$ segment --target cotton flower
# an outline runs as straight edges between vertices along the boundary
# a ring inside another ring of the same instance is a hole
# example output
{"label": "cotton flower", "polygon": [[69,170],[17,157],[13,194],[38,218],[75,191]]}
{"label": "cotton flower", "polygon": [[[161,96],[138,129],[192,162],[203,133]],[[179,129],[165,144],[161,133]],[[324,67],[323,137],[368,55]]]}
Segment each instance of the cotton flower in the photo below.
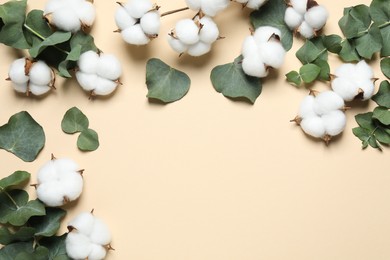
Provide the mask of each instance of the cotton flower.
{"label": "cotton flower", "polygon": [[258,28],[257,28],[253,35],[247,36],[244,41],[242,47],[242,54],[243,58],[242,65],[243,70],[247,75],[260,78],[268,76],[268,68],[279,68],[283,65],[285,57],[286,52],[282,45],[280,41],[281,34],[280,30],[274,27],[268,26],[263,26]]}
{"label": "cotton flower", "polygon": [[207,16],[213,17],[219,12],[227,8],[231,0],[186,0],[186,3],[189,8],[195,11],[200,11]]}
{"label": "cotton flower", "polygon": [[157,37],[159,33],[161,25],[160,18],[160,14],[157,6],[153,6],[152,2],[149,0],[131,0],[124,4],[119,2],[119,6],[120,5],[115,14],[115,21],[119,29],[118,32],[120,32],[124,41],[130,44],[137,45],[145,45],[149,43],[151,39],[153,39]]}
{"label": "cotton flower", "polygon": [[73,259],[78,259],[99,260],[104,259],[107,253],[107,249],[111,249],[110,242],[111,244],[111,234],[106,224],[92,214],[92,213],[85,212],[80,214],[68,223],[69,234],[68,232],[65,242],[66,250],[67,255]]}
{"label": "cotton flower", "polygon": [[300,105],[298,115],[292,120],[298,124],[306,134],[315,138],[321,138],[328,144],[332,137],[340,134],[345,129],[346,123],[346,117],[344,112],[345,108],[342,98],[332,91],[325,91],[315,95],[314,92],[304,98]]}
{"label": "cotton flower", "polygon": [[267,2],[269,0],[234,0],[237,2],[243,4],[244,7],[247,7],[251,9],[257,10]]}
{"label": "cotton flower", "polygon": [[121,65],[119,61],[115,56],[108,54],[99,54],[93,51],[87,51],[81,55],[78,61],[78,67],[79,69],[76,73],[76,77],[78,82],[83,89],[87,91],[91,92],[92,95],[109,95],[115,90],[119,83],[119,78],[122,73],[122,69]]}
{"label": "cotton flower", "polygon": [[44,11],[44,16],[56,27],[61,30],[73,32],[77,32],[81,29],[86,29],[90,27],[93,23],[95,19],[96,14],[95,9],[93,5],[90,1],[84,0],[49,0],[46,4]]}
{"label": "cotton flower", "polygon": [[61,206],[69,202],[77,199],[81,194],[83,186],[83,180],[81,175],[82,171],[78,165],[72,159],[57,159],[53,158],[41,167],[37,175],[38,183],[35,185],[38,199],[48,206],[53,207]]}
{"label": "cotton flower", "polygon": [[373,96],[374,92],[374,76],[372,68],[363,60],[356,64],[348,63],[344,64],[337,68],[332,80],[331,85],[333,90],[346,101],[351,101],[357,98],[364,100],[368,100]]}
{"label": "cotton flower", "polygon": [[21,93],[25,93],[28,95],[31,93],[37,96],[42,95],[54,88],[55,76],[53,70],[43,61],[32,61],[25,58],[21,58],[14,61],[11,65],[9,69],[8,75],[9,75],[8,79],[13,83],[14,90]]}

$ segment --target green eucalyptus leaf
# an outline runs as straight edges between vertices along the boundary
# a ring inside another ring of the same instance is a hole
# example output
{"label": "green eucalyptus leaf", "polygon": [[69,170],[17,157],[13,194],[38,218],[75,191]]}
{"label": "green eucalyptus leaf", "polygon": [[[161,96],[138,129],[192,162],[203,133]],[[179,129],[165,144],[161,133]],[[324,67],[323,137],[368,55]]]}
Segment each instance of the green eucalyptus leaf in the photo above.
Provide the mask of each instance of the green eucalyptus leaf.
{"label": "green eucalyptus leaf", "polygon": [[58,44],[63,43],[67,41],[71,38],[71,33],[69,32],[56,31],[48,37],[46,38],[38,44],[35,44],[29,51],[30,55],[34,58],[35,58],[44,50],[48,47],[50,46],[54,46]]}
{"label": "green eucalyptus leaf", "polygon": [[[29,242],[23,242],[13,243],[4,247],[0,249],[0,259],[3,260],[15,260],[18,255],[22,253],[31,253],[34,251],[33,246],[33,242],[31,241]],[[25,258],[24,260],[30,260],[29,258]]]}
{"label": "green eucalyptus leaf", "polygon": [[310,83],[317,79],[318,76],[320,75],[321,69],[320,67],[314,64],[304,64],[300,69],[299,73],[302,79],[305,83]]}
{"label": "green eucalyptus leaf", "polygon": [[65,241],[67,234],[65,234],[61,236],[57,236],[47,237],[40,240],[40,245],[46,247],[49,251],[48,259],[53,260],[70,260],[70,258],[68,257],[66,252]]}
{"label": "green eucalyptus leaf", "polygon": [[382,81],[380,85],[379,91],[372,97],[372,101],[373,100],[380,106],[386,107],[386,108],[390,109],[390,85],[389,81]]}
{"label": "green eucalyptus leaf", "polygon": [[344,35],[347,39],[351,39],[360,36],[360,33],[368,29],[371,24],[371,19],[369,11],[369,7],[365,5],[357,5],[357,6],[345,8],[344,11],[344,15],[339,21],[339,26],[342,31]]}
{"label": "green eucalyptus leaf", "polygon": [[0,244],[4,245],[8,245],[15,242],[25,242],[33,239],[35,233],[35,229],[31,227],[21,227],[20,229],[11,232],[7,227],[0,227]]}
{"label": "green eucalyptus leaf", "polygon": [[389,128],[385,128],[378,126],[378,127],[375,132],[375,136],[376,140],[382,144],[389,145],[390,143],[390,134],[388,132]]}
{"label": "green eucalyptus leaf", "polygon": [[223,65],[219,65],[212,70],[210,77],[213,85],[217,92],[222,93],[224,96],[232,98],[244,98],[248,99],[253,104],[261,93],[262,89],[261,79],[249,76],[245,74],[242,68],[242,56],[238,56],[234,61],[234,62]]}
{"label": "green eucalyptus leaf", "polygon": [[178,100],[185,96],[189,90],[191,81],[189,77],[185,73],[175,69],[171,67],[162,61],[158,59],[153,58],[148,60],[146,68],[146,83],[148,90],[147,98],[157,99],[165,103],[173,102]]}
{"label": "green eucalyptus leaf", "polygon": [[302,81],[301,77],[297,71],[291,71],[285,75],[287,79],[288,82],[293,84],[297,86],[300,86],[302,82]]}
{"label": "green eucalyptus leaf", "polygon": [[342,48],[341,44],[342,42],[342,38],[338,35],[336,35],[332,34],[334,35],[329,35],[324,37],[324,45],[327,49],[330,52],[338,54],[341,50]]}
{"label": "green eucalyptus leaf", "polygon": [[83,151],[92,151],[96,150],[99,146],[99,142],[98,135],[94,130],[90,129],[87,129],[82,131],[78,138],[77,143],[78,148]]}
{"label": "green eucalyptus leaf", "polygon": [[373,121],[373,112],[367,112],[367,113],[355,115],[355,119],[359,126],[371,132],[375,130],[376,126]]}
{"label": "green eucalyptus leaf", "polygon": [[[25,23],[25,28],[28,33],[26,33],[26,37],[31,45],[37,44],[38,43],[42,41],[42,39],[36,35],[39,35],[44,38],[48,37],[53,33],[43,16],[43,11],[41,10],[31,10],[27,15],[27,17]],[[39,40],[34,43],[33,39],[37,40]]]}
{"label": "green eucalyptus leaf", "polygon": [[88,129],[89,125],[89,121],[85,114],[79,109],[76,107],[71,107],[65,114],[62,120],[61,125],[62,130],[66,133],[71,134],[82,131]]}
{"label": "green eucalyptus leaf", "polygon": [[46,210],[46,215],[42,216],[32,217],[29,221],[31,227],[35,228],[36,232],[35,231],[35,236],[41,236],[48,237],[52,236],[56,234],[60,227],[61,221],[65,216],[66,215],[66,211],[60,208],[51,208],[47,207]]}
{"label": "green eucalyptus leaf", "polygon": [[359,37],[355,40],[356,42],[356,49],[360,56],[367,59],[371,59],[374,54],[374,53],[379,52],[382,48],[382,36],[378,27],[374,24],[370,28],[367,33],[366,32],[363,36]]}
{"label": "green eucalyptus leaf", "polygon": [[344,61],[347,62],[360,61],[360,57],[357,51],[356,50],[356,46],[354,40],[350,40],[344,39],[341,44],[342,48],[340,52],[339,53],[340,58]]}
{"label": "green eucalyptus leaf", "polygon": [[14,115],[9,119],[8,123],[0,127],[0,148],[12,153],[24,161],[30,162],[36,159],[37,156],[42,149],[45,143],[45,135],[43,129],[31,116],[28,112],[23,111]]}
{"label": "green eucalyptus leaf", "polygon": [[390,43],[389,45],[390,39],[390,24],[385,27],[381,28],[380,31],[382,36],[383,44],[380,55],[383,57],[390,56]]}
{"label": "green eucalyptus leaf", "polygon": [[390,19],[390,5],[388,0],[373,0],[370,5],[370,14],[372,18],[372,20],[376,23],[382,24],[388,22]]}
{"label": "green eucalyptus leaf", "polygon": [[48,260],[49,251],[47,248],[40,246],[39,246],[32,252],[22,252],[18,254],[15,258],[15,260]]}
{"label": "green eucalyptus leaf", "polygon": [[0,19],[2,22],[3,26],[1,26],[0,37],[0,42],[6,45],[19,49],[26,49],[30,48],[30,44],[27,41],[24,34],[23,28],[25,20],[25,16],[27,5],[27,0],[23,0],[19,1],[9,1],[1,5],[0,6]]}
{"label": "green eucalyptus leaf", "polygon": [[373,112],[373,118],[376,119],[384,125],[389,126],[390,124],[390,112],[387,108],[379,106],[380,107],[376,107]]}
{"label": "green eucalyptus leaf", "polygon": [[365,149],[368,147],[368,140],[370,139],[370,135],[369,131],[361,127],[357,127],[352,129],[354,135],[359,138],[362,142],[362,148]]}
{"label": "green eucalyptus leaf", "polygon": [[26,183],[30,178],[31,174],[25,171],[17,171],[12,174],[0,180],[0,190],[3,190]]}
{"label": "green eucalyptus leaf", "polygon": [[287,8],[284,0],[272,0],[263,5],[260,9],[251,13],[250,18],[252,24],[255,29],[261,26],[272,26],[278,28],[282,33],[281,37],[281,41],[283,46],[287,51],[291,49],[293,41],[293,36],[291,31],[284,21],[284,17],[286,9]]}
{"label": "green eucalyptus leaf", "polygon": [[300,60],[302,64],[306,64],[311,63],[318,59],[327,60],[327,50],[323,45],[321,42],[321,38],[316,40],[307,40],[303,46],[296,52],[296,57]]}
{"label": "green eucalyptus leaf", "polygon": [[382,59],[380,63],[380,66],[383,74],[388,78],[390,78],[390,57],[389,57]]}
{"label": "green eucalyptus leaf", "polygon": [[92,50],[96,52],[98,52],[98,48],[96,46],[94,42],[94,38],[89,34],[87,34],[81,31],[78,31],[78,32],[74,34],[70,40],[70,44],[71,50],[73,50],[79,46],[81,46],[81,50],[80,53],[83,53],[87,51]]}
{"label": "green eucalyptus leaf", "polygon": [[45,215],[45,208],[43,204],[38,200],[34,200],[28,201],[29,197],[27,192],[23,190],[13,190],[9,191],[4,191],[0,193],[0,224],[10,224],[14,226],[21,226],[25,224],[31,217],[36,216],[41,216]]}
{"label": "green eucalyptus leaf", "polygon": [[81,45],[76,45],[69,53],[64,61],[61,62],[58,66],[58,75],[66,78],[70,78],[71,76],[70,72],[69,74],[69,69],[72,69],[76,67],[77,65],[76,61],[80,58],[82,47]]}
{"label": "green eucalyptus leaf", "polygon": [[320,73],[317,78],[320,80],[329,81],[330,79],[330,67],[327,61],[326,60],[318,59],[314,61],[314,64],[318,66],[320,69]]}

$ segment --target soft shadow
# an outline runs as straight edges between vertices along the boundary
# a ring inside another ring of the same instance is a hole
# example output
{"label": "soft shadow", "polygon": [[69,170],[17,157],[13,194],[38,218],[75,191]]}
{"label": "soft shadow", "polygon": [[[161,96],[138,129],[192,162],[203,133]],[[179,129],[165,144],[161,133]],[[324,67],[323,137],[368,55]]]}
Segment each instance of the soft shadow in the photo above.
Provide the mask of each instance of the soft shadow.
{"label": "soft shadow", "polygon": [[369,100],[364,101],[360,100],[356,99],[358,100],[354,100],[352,101],[346,102],[346,106],[349,107],[351,107],[353,109],[367,109],[369,106]]}
{"label": "soft shadow", "polygon": [[150,106],[163,107],[169,104],[173,103],[175,102],[172,102],[166,103],[158,99],[152,98],[147,98],[147,101]]}
{"label": "soft shadow", "polygon": [[206,54],[199,57],[193,57],[186,53],[183,54],[180,58],[176,60],[176,64],[188,66],[189,65],[197,68],[201,68],[203,67],[212,61],[213,55],[213,50],[210,51],[210,52]]}
{"label": "soft shadow", "polygon": [[234,97],[236,98],[231,97],[227,97],[225,96],[229,101],[233,103],[246,105],[248,107],[253,107],[254,104],[251,101],[244,97]]}
{"label": "soft shadow", "polygon": [[126,44],[126,48],[127,52],[131,55],[132,59],[136,60],[137,61],[144,61],[150,57],[150,50],[149,45],[142,46],[138,46],[134,45],[125,43],[123,44]]}

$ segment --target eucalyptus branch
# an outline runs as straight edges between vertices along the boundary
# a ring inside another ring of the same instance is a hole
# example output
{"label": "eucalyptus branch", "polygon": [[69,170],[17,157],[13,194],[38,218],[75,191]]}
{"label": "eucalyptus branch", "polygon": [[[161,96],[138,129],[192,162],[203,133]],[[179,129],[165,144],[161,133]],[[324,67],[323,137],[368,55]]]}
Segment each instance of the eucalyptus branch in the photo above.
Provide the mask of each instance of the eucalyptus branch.
{"label": "eucalyptus branch", "polygon": [[8,192],[2,187],[0,187],[0,191],[4,193],[10,200],[15,206],[18,210],[19,208],[19,207],[17,203],[16,202]]}
{"label": "eucalyptus branch", "polygon": [[161,18],[162,17],[172,14],[184,11],[189,10],[189,7],[186,7],[178,9],[165,12],[161,14]]}

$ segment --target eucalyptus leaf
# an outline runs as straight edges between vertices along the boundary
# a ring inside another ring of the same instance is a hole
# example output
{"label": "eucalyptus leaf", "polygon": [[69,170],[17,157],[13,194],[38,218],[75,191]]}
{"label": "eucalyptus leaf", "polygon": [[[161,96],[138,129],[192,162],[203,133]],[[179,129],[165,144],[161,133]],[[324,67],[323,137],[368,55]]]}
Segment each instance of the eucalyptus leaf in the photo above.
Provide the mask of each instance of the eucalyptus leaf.
{"label": "eucalyptus leaf", "polygon": [[374,22],[381,24],[388,22],[390,19],[390,5],[388,0],[373,0],[370,5],[370,14]]}
{"label": "eucalyptus leaf", "polygon": [[[317,39],[314,43],[313,40],[307,40],[303,46],[297,51],[296,56],[301,62],[302,64],[306,64],[311,63],[320,58],[320,59],[327,60],[327,49],[319,42],[321,41]],[[320,47],[317,45],[322,45],[322,48],[318,48]]]}
{"label": "eucalyptus leaf", "polygon": [[26,183],[30,178],[31,174],[25,171],[17,171],[12,174],[0,180],[0,190],[3,190]]}
{"label": "eucalyptus leaf", "polygon": [[185,96],[189,90],[191,81],[189,77],[185,73],[175,69],[171,67],[162,61],[158,59],[153,58],[148,60],[146,68],[146,83],[148,90],[147,98],[157,99],[165,103],[173,102],[178,100]]}
{"label": "eucalyptus leaf", "polygon": [[0,224],[10,224],[14,226],[21,226],[25,224],[31,217],[36,216],[41,216],[45,215],[45,208],[43,204],[37,200],[28,201],[29,197],[27,192],[23,190],[13,190],[9,191],[4,191],[0,193]]}
{"label": "eucalyptus leaf", "polygon": [[389,126],[390,124],[390,112],[387,108],[378,106],[380,107],[376,107],[373,112],[373,118],[376,119],[384,125]]}
{"label": "eucalyptus leaf", "polygon": [[15,260],[27,260],[25,259],[32,260],[48,260],[49,251],[47,248],[40,246],[39,246],[32,252],[22,252],[18,254],[15,258]]}
{"label": "eucalyptus leaf", "polygon": [[302,80],[300,74],[296,71],[291,71],[285,75],[287,79],[288,82],[293,84],[297,86],[300,86],[302,82]]}
{"label": "eucalyptus leaf", "polygon": [[[22,253],[32,253],[34,249],[33,248],[33,243],[32,241],[30,242],[23,242],[13,243],[4,247],[0,249],[0,259],[3,260],[15,260],[18,255]],[[26,258],[25,260],[29,259],[30,258]]]}
{"label": "eucalyptus leaf", "polygon": [[56,236],[44,238],[40,240],[40,244],[48,249],[49,251],[48,259],[53,260],[70,260],[70,258],[68,257],[66,252],[65,241],[67,234],[65,234],[61,236]]}
{"label": "eucalyptus leaf", "polygon": [[249,76],[245,74],[242,68],[242,56],[238,56],[234,61],[234,62],[223,65],[219,65],[212,70],[210,77],[213,85],[217,92],[222,93],[224,96],[232,98],[244,98],[248,99],[253,104],[261,93],[262,89],[261,79]]}
{"label": "eucalyptus leaf", "polygon": [[30,226],[34,228],[36,230],[35,235],[36,236],[41,236],[48,237],[52,236],[56,234],[60,227],[61,221],[65,216],[66,215],[66,211],[60,208],[52,208],[46,207],[46,215],[42,216],[33,217],[29,220]]}
{"label": "eucalyptus leaf", "polygon": [[379,52],[382,48],[382,36],[378,27],[374,24],[370,28],[363,36],[357,38],[356,41],[356,49],[360,56],[367,59],[371,59],[374,54],[374,53]]}
{"label": "eucalyptus leaf", "polygon": [[99,146],[99,142],[98,135],[94,130],[90,129],[87,129],[82,131],[78,138],[77,143],[78,148],[83,151],[92,151],[96,150]]}
{"label": "eucalyptus leaf", "polygon": [[341,42],[342,49],[339,53],[340,58],[344,61],[347,62],[360,61],[360,57],[357,51],[356,50],[356,46],[354,40],[348,40],[346,39]]}
{"label": "eucalyptus leaf", "polygon": [[318,76],[320,75],[321,69],[320,67],[314,64],[304,64],[300,69],[299,73],[302,79],[305,83],[310,83],[317,79]]}
{"label": "eucalyptus leaf", "polygon": [[69,69],[75,68],[77,65],[76,61],[80,58],[82,47],[81,45],[77,45],[70,51],[65,60],[61,62],[58,66],[58,74],[63,77],[70,78],[71,76],[70,72],[69,74]]}
{"label": "eucalyptus leaf", "polygon": [[373,112],[366,112],[368,113],[359,114],[355,116],[355,119],[359,126],[371,132],[375,130],[376,126],[373,121]]}
{"label": "eucalyptus leaf", "polygon": [[79,109],[76,107],[71,107],[65,114],[62,120],[61,125],[62,130],[66,133],[71,134],[82,131],[88,129],[89,125],[89,121],[85,114]]}
{"label": "eucalyptus leaf", "polygon": [[[27,15],[27,17],[25,23],[25,29],[27,30],[26,37],[31,45],[34,43],[33,38],[40,40],[36,42],[40,42],[42,39],[40,38],[46,38],[50,36],[53,32],[44,18],[42,10],[31,10]],[[37,36],[40,35],[40,37]]]}
{"label": "eucalyptus leaf", "polygon": [[284,21],[284,17],[286,9],[287,8],[284,0],[273,0],[267,2],[258,10],[251,13],[250,18],[252,24],[255,29],[261,26],[272,26],[278,28],[282,33],[281,37],[281,41],[283,46],[287,51],[291,49],[293,42],[293,35],[291,31]]}
{"label": "eucalyptus leaf", "polygon": [[42,149],[45,143],[45,135],[43,129],[31,116],[28,112],[23,111],[14,115],[9,119],[8,123],[0,127],[0,148],[12,153],[24,161],[30,162],[36,159],[37,156]]}
{"label": "eucalyptus leaf", "polygon": [[380,85],[379,91],[372,97],[372,101],[373,100],[380,106],[386,107],[386,108],[390,109],[390,85],[389,81],[382,81]]}
{"label": "eucalyptus leaf", "polygon": [[324,37],[324,45],[327,49],[330,52],[338,54],[341,51],[342,47],[341,45],[342,39],[339,35],[329,35]]}
{"label": "eucalyptus leaf", "polygon": [[381,28],[380,31],[382,36],[383,44],[380,55],[383,57],[390,56],[390,43],[389,45],[390,39],[390,24],[385,27]]}
{"label": "eucalyptus leaf", "polygon": [[382,59],[380,63],[380,66],[383,74],[388,78],[390,78],[390,57],[389,57]]}
{"label": "eucalyptus leaf", "polygon": [[15,242],[25,242],[33,239],[33,237],[35,233],[35,229],[31,227],[21,227],[20,229],[11,232],[7,227],[0,227],[0,244],[4,245],[8,245]]}
{"label": "eucalyptus leaf", "polygon": [[78,32],[74,34],[70,40],[70,44],[71,50],[72,50],[79,47],[77,46],[81,46],[81,53],[83,53],[87,51],[92,50],[96,52],[98,52],[98,48],[96,46],[94,42],[94,38],[89,34],[87,34],[82,31],[78,31]]}
{"label": "eucalyptus leaf", "polygon": [[347,39],[351,39],[359,36],[362,32],[367,30],[371,24],[371,20],[369,7],[365,5],[357,5],[357,6],[345,8],[344,11],[344,15],[339,21],[339,26],[342,31],[344,35]]}
{"label": "eucalyptus leaf", "polygon": [[56,31],[48,37],[38,44],[35,44],[29,51],[30,55],[34,58],[35,58],[46,48],[50,46],[54,46],[58,44],[63,43],[67,41],[71,38],[71,32]]}
{"label": "eucalyptus leaf", "polygon": [[326,60],[318,59],[314,61],[314,64],[318,66],[320,68],[320,72],[317,78],[320,80],[329,81],[330,79],[330,67],[327,61]]}

